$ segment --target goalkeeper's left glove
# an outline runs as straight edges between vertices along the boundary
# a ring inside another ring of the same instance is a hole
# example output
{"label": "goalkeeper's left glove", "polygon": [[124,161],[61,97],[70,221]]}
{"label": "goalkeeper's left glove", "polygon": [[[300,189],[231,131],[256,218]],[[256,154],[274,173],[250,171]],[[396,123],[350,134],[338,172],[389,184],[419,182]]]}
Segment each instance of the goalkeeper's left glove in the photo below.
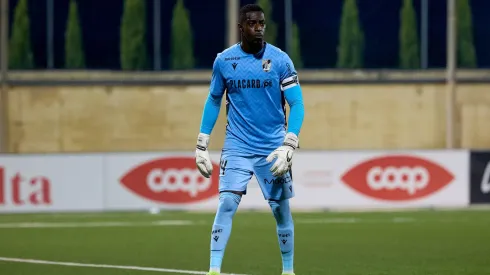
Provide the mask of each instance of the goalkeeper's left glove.
{"label": "goalkeeper's left glove", "polygon": [[267,158],[267,162],[271,162],[274,158],[278,158],[276,161],[270,169],[270,170],[275,177],[281,176],[285,174],[291,168],[293,155],[296,148],[298,147],[299,141],[298,137],[294,133],[289,132],[286,135],[282,146],[279,147],[270,154]]}

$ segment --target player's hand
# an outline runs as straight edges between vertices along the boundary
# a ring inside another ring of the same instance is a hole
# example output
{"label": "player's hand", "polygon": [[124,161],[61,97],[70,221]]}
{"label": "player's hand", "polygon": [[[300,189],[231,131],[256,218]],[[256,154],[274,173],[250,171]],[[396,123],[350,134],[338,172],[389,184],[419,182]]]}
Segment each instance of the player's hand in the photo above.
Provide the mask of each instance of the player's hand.
{"label": "player's hand", "polygon": [[213,166],[207,149],[209,142],[209,135],[201,133],[198,136],[195,155],[197,168],[204,177],[209,178],[211,175],[213,170]]}
{"label": "player's hand", "polygon": [[273,165],[270,170],[275,177],[281,176],[285,174],[290,168],[292,164],[292,160],[295,149],[298,147],[299,140],[297,136],[293,133],[287,133],[286,137],[285,137],[283,145],[279,147],[270,154],[267,158],[267,162],[271,162],[273,159],[277,158],[276,162]]}

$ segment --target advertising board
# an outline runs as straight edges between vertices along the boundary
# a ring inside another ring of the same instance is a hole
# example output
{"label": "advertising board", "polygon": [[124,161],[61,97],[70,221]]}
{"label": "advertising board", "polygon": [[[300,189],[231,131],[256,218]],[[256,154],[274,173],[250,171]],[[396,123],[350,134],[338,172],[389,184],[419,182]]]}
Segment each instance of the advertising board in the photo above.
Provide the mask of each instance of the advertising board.
{"label": "advertising board", "polygon": [[470,154],[470,200],[471,204],[482,204],[490,203],[490,151],[472,151]]}
{"label": "advertising board", "polygon": [[84,211],[103,210],[104,193],[103,174],[103,157],[99,155],[40,155],[18,156],[0,156],[0,212],[40,212],[63,211]]}
{"label": "advertising board", "polygon": [[[468,204],[468,153],[464,151],[447,152],[439,151],[373,152],[299,152],[295,153],[292,171],[296,197],[291,200],[292,207],[298,209],[357,208],[373,208],[382,207],[395,208],[445,206],[464,206]],[[218,201],[219,169],[219,153],[211,153],[214,164],[214,173],[210,179],[203,178],[196,169],[193,153],[160,153],[156,154],[126,154],[106,157],[105,183],[107,192],[105,206],[109,209],[144,209],[150,207],[169,209],[206,210],[216,208]],[[270,207],[264,199],[256,178],[252,177],[239,209],[262,209]]]}

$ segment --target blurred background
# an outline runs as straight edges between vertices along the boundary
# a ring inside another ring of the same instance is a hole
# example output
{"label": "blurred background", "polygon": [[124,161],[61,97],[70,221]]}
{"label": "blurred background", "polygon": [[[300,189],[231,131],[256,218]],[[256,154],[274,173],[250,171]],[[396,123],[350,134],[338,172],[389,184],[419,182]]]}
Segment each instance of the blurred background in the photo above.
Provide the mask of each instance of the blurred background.
{"label": "blurred background", "polygon": [[[236,41],[236,11],[241,5],[258,2],[252,0],[216,0],[212,2],[193,0],[159,0],[137,1],[111,0],[104,1],[82,0],[9,0],[8,5],[10,43],[12,47],[10,69],[37,69],[142,70],[209,69],[217,53]],[[425,69],[446,67],[447,31],[447,0],[401,0],[349,1],[335,0],[329,1],[263,0],[259,2],[267,12],[269,41],[285,50],[293,56],[299,68],[314,69],[355,68],[360,69]],[[460,17],[458,24],[460,47],[460,68],[490,68],[490,54],[486,49],[490,48],[489,34],[490,22],[486,13],[490,6],[486,0],[457,1],[457,13]],[[342,28],[347,36],[362,35],[363,41],[349,45],[363,54],[351,65],[339,64]],[[124,57],[133,54],[137,50],[142,59],[141,64],[124,63]],[[22,64],[16,57],[22,50],[27,57],[31,53],[32,61]],[[174,62],[178,54],[188,56],[188,62],[181,64]],[[126,51],[122,50],[125,44],[135,45]],[[401,54],[407,60],[412,59],[411,63],[402,63]],[[69,60],[78,56],[78,63]],[[16,49],[15,45],[25,45],[25,47]],[[181,54],[177,49],[177,45],[183,48]],[[349,30],[360,29],[357,33]]]}
{"label": "blurred background", "polygon": [[[238,7],[255,1],[239,0],[216,0],[212,2],[193,0],[102,0],[2,0],[1,76],[2,90],[2,151],[15,153],[40,152],[167,150],[187,150],[193,146],[209,81],[211,66],[216,54],[239,40],[236,25]],[[267,17],[267,40],[289,53],[299,71],[304,89],[307,114],[302,139],[303,149],[464,148],[487,148],[490,144],[490,131],[485,126],[490,116],[487,96],[490,61],[490,20],[486,13],[490,6],[487,0],[422,0],[330,1],[260,0]],[[214,133],[213,149],[218,149],[223,138],[223,114]]]}
{"label": "blurred background", "polygon": [[[266,40],[287,52],[296,66],[302,88],[306,113],[293,165],[295,198],[291,200],[296,230],[296,274],[449,275],[488,275],[490,215],[485,211],[490,203],[490,29],[490,0],[35,0],[0,0],[0,274],[127,274],[128,270],[139,273],[205,274],[209,263],[209,235],[218,201],[220,151],[224,140],[226,118],[223,105],[211,138],[210,149],[215,171],[210,180],[201,177],[195,166],[194,152],[204,104],[208,95],[212,64],[217,54],[239,41],[237,25],[239,7],[254,2],[264,7],[267,23]],[[244,274],[280,274],[281,266],[275,222],[256,180],[252,177],[235,220],[222,271]]]}

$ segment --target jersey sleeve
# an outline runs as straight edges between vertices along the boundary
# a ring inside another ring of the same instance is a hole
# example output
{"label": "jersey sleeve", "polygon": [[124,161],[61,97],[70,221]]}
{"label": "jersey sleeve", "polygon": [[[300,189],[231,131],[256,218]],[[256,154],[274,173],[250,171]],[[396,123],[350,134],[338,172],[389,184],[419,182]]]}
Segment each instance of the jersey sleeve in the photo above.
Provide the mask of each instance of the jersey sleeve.
{"label": "jersey sleeve", "polygon": [[214,62],[213,67],[211,80],[208,97],[205,103],[201,120],[200,132],[206,134],[211,134],[219,115],[222,97],[224,93],[226,87],[224,78],[221,72],[219,61],[219,54]]}
{"label": "jersey sleeve", "polygon": [[299,81],[296,70],[292,61],[289,56],[285,53],[284,53],[281,64],[280,83],[281,91],[284,91],[288,89],[299,85]]}
{"label": "jersey sleeve", "polygon": [[280,76],[281,88],[281,92],[283,90],[284,96],[290,107],[290,113],[288,121],[288,132],[292,132],[298,136],[301,130],[304,118],[305,113],[302,92],[299,82],[297,73],[295,69],[292,61],[285,52],[283,60],[283,69]]}
{"label": "jersey sleeve", "polygon": [[210,86],[210,95],[214,98],[222,97],[224,93],[226,87],[225,82],[225,80],[221,70],[221,67],[219,55],[218,55],[215,60],[213,64],[212,74]]}

